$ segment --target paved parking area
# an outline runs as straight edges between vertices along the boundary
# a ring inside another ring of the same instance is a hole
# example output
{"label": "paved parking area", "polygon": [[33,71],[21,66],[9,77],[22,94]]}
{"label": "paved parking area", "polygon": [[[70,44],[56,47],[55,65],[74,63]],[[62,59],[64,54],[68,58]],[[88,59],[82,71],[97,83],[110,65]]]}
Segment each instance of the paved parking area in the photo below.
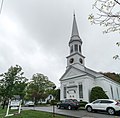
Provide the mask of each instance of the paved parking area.
{"label": "paved parking area", "polygon": [[[55,107],[55,113],[65,115],[72,116],[73,118],[77,117],[78,118],[120,118],[120,116],[115,116],[109,115],[106,113],[101,112],[103,113],[90,113],[85,110],[72,110],[58,109]],[[53,112],[53,107],[51,106],[47,107],[24,107],[21,109],[25,110],[29,109],[36,110],[40,111]]]}

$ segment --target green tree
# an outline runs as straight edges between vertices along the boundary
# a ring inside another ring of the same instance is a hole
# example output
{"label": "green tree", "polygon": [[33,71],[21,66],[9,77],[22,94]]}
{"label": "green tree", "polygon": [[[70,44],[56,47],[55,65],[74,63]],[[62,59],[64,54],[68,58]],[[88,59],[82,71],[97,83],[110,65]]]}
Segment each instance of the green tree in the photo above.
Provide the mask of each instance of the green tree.
{"label": "green tree", "polygon": [[105,92],[101,87],[97,86],[95,87],[93,87],[90,94],[90,102],[91,102],[97,99],[108,99],[108,97]]}
{"label": "green tree", "polygon": [[28,85],[27,87],[27,91],[26,98],[28,99],[32,98],[30,99],[35,101],[35,105],[36,104],[43,99],[45,99],[48,95],[48,90],[53,90],[53,87],[56,85],[54,83],[48,80],[48,77],[43,75],[44,74],[37,73],[33,75],[31,81]]}
{"label": "green tree", "polygon": [[55,91],[55,95],[54,96],[57,101],[60,101],[60,89],[56,89]]}
{"label": "green tree", "polygon": [[27,79],[23,76],[24,72],[23,74],[22,69],[19,65],[14,66],[16,67],[11,66],[8,70],[8,72],[6,72],[0,75],[1,79],[0,80],[0,96],[2,96],[3,102],[3,109],[4,109],[6,102],[7,101],[13,97],[13,95],[20,95],[21,98],[23,98],[25,94],[24,91],[27,84],[26,83]]}
{"label": "green tree", "polygon": [[110,72],[101,73],[103,72],[100,73],[102,74],[112,79],[112,80],[116,81],[120,83],[120,74],[117,74],[113,72],[112,73]]}

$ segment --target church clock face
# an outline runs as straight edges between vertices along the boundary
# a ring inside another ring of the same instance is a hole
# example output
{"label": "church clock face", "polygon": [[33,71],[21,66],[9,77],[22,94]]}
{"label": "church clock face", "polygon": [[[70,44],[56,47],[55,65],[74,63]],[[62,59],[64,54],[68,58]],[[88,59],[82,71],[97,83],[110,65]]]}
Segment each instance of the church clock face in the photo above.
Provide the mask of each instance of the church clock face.
{"label": "church clock face", "polygon": [[83,60],[80,58],[79,60],[81,64],[83,64]]}
{"label": "church clock face", "polygon": [[72,58],[68,61],[71,63],[75,62],[74,61],[74,59]]}

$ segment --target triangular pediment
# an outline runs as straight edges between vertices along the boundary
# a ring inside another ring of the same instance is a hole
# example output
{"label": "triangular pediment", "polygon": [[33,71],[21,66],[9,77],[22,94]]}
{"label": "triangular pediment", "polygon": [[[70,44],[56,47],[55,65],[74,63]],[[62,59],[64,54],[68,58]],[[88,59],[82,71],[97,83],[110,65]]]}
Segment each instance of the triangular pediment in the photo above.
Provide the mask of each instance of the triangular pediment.
{"label": "triangular pediment", "polygon": [[66,71],[60,79],[61,80],[71,79],[72,78],[84,75],[86,75],[86,72],[83,71],[73,67],[72,67],[67,70]]}

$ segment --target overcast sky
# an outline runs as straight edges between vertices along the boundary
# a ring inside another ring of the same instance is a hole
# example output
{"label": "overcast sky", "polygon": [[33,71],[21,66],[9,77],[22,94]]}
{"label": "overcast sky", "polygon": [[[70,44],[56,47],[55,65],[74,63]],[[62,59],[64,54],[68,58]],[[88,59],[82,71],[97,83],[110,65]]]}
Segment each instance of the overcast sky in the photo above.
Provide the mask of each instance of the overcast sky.
{"label": "overcast sky", "polygon": [[66,58],[69,54],[69,50],[68,43],[70,39],[72,29],[73,17],[73,13],[75,9],[75,11],[78,28],[80,36],[83,42],[82,48],[82,52],[85,57],[85,66],[96,71],[109,72],[113,72],[120,73],[120,61],[112,58],[115,54],[119,54],[120,49],[114,44],[120,39],[120,34],[118,33],[103,34],[102,31],[104,29],[99,26],[93,25],[92,26],[88,20],[88,16],[92,13],[92,5],[94,2],[94,0],[87,0],[89,1],[83,0],[4,0],[3,8],[0,17],[0,73],[6,72],[10,66],[15,66],[16,64],[20,65],[23,69],[27,78],[31,78],[33,74],[37,73],[41,73],[45,75],[59,87],[60,85],[59,79],[64,73],[66,68],[67,62]]}

